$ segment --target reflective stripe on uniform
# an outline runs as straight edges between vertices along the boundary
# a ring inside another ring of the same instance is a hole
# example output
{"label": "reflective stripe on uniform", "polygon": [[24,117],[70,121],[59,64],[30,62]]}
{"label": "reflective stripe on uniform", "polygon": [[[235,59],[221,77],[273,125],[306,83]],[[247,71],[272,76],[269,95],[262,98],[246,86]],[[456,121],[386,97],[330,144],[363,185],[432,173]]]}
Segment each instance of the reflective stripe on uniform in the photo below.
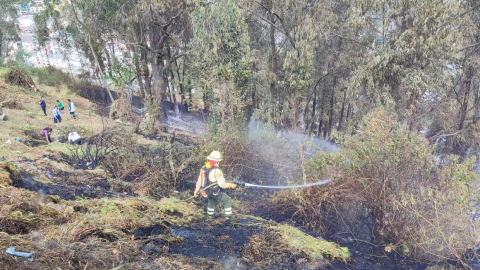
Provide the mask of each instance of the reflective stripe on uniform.
{"label": "reflective stripe on uniform", "polygon": [[213,215],[215,211],[215,209],[213,208],[208,208],[207,206],[207,214],[209,215]]}

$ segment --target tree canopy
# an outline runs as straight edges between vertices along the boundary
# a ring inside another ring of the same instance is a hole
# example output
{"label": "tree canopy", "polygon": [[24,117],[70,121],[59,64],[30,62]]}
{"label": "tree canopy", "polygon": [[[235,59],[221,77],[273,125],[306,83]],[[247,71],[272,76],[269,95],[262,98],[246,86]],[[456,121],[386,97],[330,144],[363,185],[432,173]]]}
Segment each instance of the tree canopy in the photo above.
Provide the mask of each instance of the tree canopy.
{"label": "tree canopy", "polygon": [[[392,1],[368,0],[355,1],[307,0],[249,0],[241,1],[217,0],[173,1],[169,0],[115,1],[94,1],[76,0],[69,3],[47,1],[47,9],[36,17],[37,26],[35,33],[41,47],[56,32],[65,56],[73,49],[79,50],[86,61],[83,68],[93,77],[97,77],[109,91],[107,77],[115,82],[115,88],[121,88],[131,97],[130,86],[134,80],[149,110],[155,115],[167,118],[167,101],[171,100],[177,111],[180,103],[192,109],[202,109],[213,113],[222,129],[244,124],[252,118],[270,123],[279,128],[287,128],[326,139],[340,139],[343,133],[354,131],[365,114],[380,105],[391,112],[412,131],[422,132],[432,143],[442,139],[444,151],[463,155],[477,147],[480,136],[477,131],[480,111],[480,86],[478,78],[479,20],[480,8],[475,1],[442,1],[438,0]],[[0,24],[5,26],[0,33],[2,39],[15,36],[8,26],[12,24],[16,14],[9,9],[15,2],[7,1]]]}

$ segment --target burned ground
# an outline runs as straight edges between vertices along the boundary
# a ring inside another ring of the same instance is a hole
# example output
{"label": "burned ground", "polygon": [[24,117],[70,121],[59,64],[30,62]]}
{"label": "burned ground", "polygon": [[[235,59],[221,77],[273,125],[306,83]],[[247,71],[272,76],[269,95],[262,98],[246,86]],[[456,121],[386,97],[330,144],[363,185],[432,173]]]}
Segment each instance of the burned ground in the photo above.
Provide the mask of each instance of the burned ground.
{"label": "burned ground", "polygon": [[[98,185],[93,189],[94,177],[80,185],[74,186],[66,184],[45,184],[35,180],[23,171],[21,181],[17,181],[17,186],[0,190],[1,204],[11,206],[6,213],[24,213],[19,216],[6,216],[0,220],[3,232],[9,234],[10,242],[2,247],[16,244],[21,251],[35,253],[35,259],[32,263],[26,259],[16,258],[28,269],[48,269],[46,256],[51,256],[49,250],[52,249],[66,256],[72,269],[82,269],[87,266],[96,269],[110,269],[107,265],[122,265],[127,269],[169,269],[161,265],[176,265],[176,267],[215,269],[301,269],[309,268],[322,269],[384,269],[425,269],[424,265],[409,265],[401,258],[381,251],[381,247],[373,247],[344,242],[360,251],[352,254],[352,262],[347,264],[336,260],[311,261],[305,254],[293,252],[279,237],[278,233],[268,228],[280,222],[295,223],[290,213],[276,213],[270,204],[269,197],[273,192],[266,190],[237,190],[231,194],[237,204],[246,204],[238,209],[239,218],[226,222],[223,217],[212,219],[200,216],[180,226],[175,221],[191,214],[175,210],[166,211],[162,218],[150,219],[146,226],[134,225],[130,222],[121,222],[109,229],[102,225],[78,222],[82,215],[88,216],[96,212],[128,213],[127,206],[120,203],[111,204],[104,201],[108,206],[97,208],[91,200],[104,200],[109,197],[118,199],[135,197],[109,191],[107,186]],[[52,241],[41,228],[46,226],[63,226],[69,231],[68,236]],[[139,215],[148,215],[152,207],[145,203],[140,203],[133,206]],[[204,212],[205,203],[198,198],[190,206]],[[71,214],[64,214],[56,209],[65,202],[71,209]],[[53,179],[67,179],[77,177],[63,174],[59,176],[52,175]],[[2,266],[7,267],[12,264],[11,258],[6,258]],[[75,246],[90,245],[92,249],[80,250]],[[101,249],[108,250],[100,252],[99,257],[91,257]],[[51,259],[60,265],[59,257]],[[382,260],[377,259],[378,255],[384,255]],[[30,245],[37,242],[35,248]],[[121,245],[123,250],[118,249]]]}

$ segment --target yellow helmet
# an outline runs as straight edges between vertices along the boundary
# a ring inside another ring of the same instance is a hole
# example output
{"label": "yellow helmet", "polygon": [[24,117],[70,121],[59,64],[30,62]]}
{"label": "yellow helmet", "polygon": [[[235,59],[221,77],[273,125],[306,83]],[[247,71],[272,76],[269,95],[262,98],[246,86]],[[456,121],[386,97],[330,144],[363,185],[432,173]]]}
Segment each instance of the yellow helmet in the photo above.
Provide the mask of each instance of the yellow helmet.
{"label": "yellow helmet", "polygon": [[207,159],[209,160],[218,161],[222,161],[223,159],[223,155],[218,151],[212,151],[208,157],[207,155]]}

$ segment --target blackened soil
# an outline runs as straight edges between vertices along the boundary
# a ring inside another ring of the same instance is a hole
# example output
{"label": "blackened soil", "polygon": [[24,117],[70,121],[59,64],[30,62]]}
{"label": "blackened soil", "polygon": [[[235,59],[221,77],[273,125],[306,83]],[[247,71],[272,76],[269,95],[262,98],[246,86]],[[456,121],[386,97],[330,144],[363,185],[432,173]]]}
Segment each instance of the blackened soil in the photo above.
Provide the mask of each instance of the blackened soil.
{"label": "blackened soil", "polygon": [[351,253],[351,261],[347,264],[337,261],[331,262],[331,266],[326,269],[338,269],[365,270],[363,269],[380,270],[388,269],[397,270],[421,270],[426,269],[429,265],[418,263],[410,262],[405,258],[394,252],[386,253],[383,246],[376,246],[366,243],[362,243],[358,242],[354,243],[337,242],[337,243],[348,248]]}
{"label": "blackened soil", "polygon": [[80,186],[60,184],[45,184],[34,179],[29,175],[22,173],[23,180],[14,182],[14,187],[22,188],[40,193],[40,194],[53,195],[57,195],[65,200],[74,200],[78,198],[92,198],[115,197],[129,197],[129,195],[122,193],[111,192],[102,188],[101,185],[97,186]]}
{"label": "blackened soil", "polygon": [[163,224],[156,224],[156,225],[148,227],[139,228],[129,233],[136,238],[143,238],[153,236],[157,236],[163,234],[170,233],[170,231],[169,227]]}
{"label": "blackened soil", "polygon": [[147,254],[156,255],[162,254],[181,255],[190,258],[197,258],[208,259],[215,262],[219,262],[227,268],[224,269],[249,269],[242,265],[246,263],[241,259],[243,248],[252,234],[261,229],[259,226],[247,226],[243,225],[252,221],[248,219],[236,219],[233,221],[227,221],[223,217],[213,218],[205,218],[196,222],[187,227],[171,227],[166,224],[158,224],[154,226],[141,228],[135,230],[129,233],[136,239],[145,239],[140,247],[141,250]]}
{"label": "blackened soil", "polygon": [[220,260],[226,256],[239,257],[241,256],[243,246],[246,244],[248,239],[258,228],[245,226],[238,226],[234,225],[229,221],[224,221],[217,224],[213,224],[208,221],[204,223],[196,224],[188,229],[182,228],[172,229],[174,234],[183,238],[184,240],[181,246],[170,246],[170,252],[187,256],[206,257],[215,260]]}

